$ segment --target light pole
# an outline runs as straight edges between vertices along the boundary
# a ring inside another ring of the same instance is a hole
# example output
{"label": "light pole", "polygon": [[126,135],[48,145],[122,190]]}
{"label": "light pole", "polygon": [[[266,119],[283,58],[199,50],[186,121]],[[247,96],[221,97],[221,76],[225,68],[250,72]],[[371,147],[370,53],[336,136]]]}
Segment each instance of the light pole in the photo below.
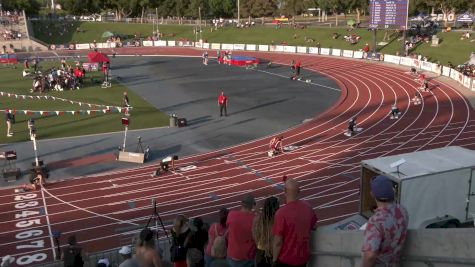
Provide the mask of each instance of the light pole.
{"label": "light pole", "polygon": [[129,123],[129,118],[125,117],[123,118],[122,119],[122,125],[126,126],[125,127],[124,135],[124,139],[122,149],[123,152],[125,152],[126,145],[126,141],[128,129]]}
{"label": "light pole", "polygon": [[237,20],[237,24],[240,25],[240,0],[238,0],[237,3],[237,8],[238,12],[237,15],[238,19]]}
{"label": "light pole", "polygon": [[36,168],[39,167],[39,163],[37,150],[36,135],[37,134],[36,131],[35,122],[32,118],[28,120],[28,126],[30,133],[30,138],[33,143],[33,145],[35,156],[35,166]]}
{"label": "light pole", "polygon": [[201,7],[199,7],[199,24],[200,38],[200,42],[202,42],[202,30],[201,23],[202,25],[201,16]]}

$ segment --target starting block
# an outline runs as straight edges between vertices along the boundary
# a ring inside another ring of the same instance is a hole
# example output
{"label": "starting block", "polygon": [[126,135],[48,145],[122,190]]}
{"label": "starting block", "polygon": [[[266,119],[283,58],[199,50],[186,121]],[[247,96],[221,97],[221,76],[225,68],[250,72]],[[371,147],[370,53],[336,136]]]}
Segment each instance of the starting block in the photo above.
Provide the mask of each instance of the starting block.
{"label": "starting block", "polygon": [[[355,127],[354,130],[354,132],[352,133],[357,133],[362,131],[363,129],[364,128],[359,128]],[[347,131],[343,133],[345,134],[343,135],[350,137],[353,135],[353,134],[349,132]]]}
{"label": "starting block", "polygon": [[419,98],[413,98],[412,100],[411,98],[411,103],[413,103],[415,105],[420,105],[422,102],[423,101]]}
{"label": "starting block", "polygon": [[290,146],[286,146],[282,149],[285,151],[293,151],[299,148],[300,147],[296,146],[288,145]]}

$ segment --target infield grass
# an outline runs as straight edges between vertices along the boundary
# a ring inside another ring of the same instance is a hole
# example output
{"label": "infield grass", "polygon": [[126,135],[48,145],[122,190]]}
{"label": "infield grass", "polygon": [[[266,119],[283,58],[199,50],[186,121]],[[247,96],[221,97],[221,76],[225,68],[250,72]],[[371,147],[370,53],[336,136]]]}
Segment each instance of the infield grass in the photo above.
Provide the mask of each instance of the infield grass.
{"label": "infield grass", "polygon": [[[76,115],[66,114],[59,116],[54,115],[42,116],[37,114],[27,115],[21,112],[16,113],[16,122],[13,126],[14,137],[6,137],[6,124],[3,116],[0,126],[0,143],[9,143],[29,140],[29,132],[27,126],[27,118],[34,117],[36,121],[37,136],[40,139],[85,135],[125,130],[120,121],[124,114],[118,113],[96,113],[96,115]],[[50,92],[43,94],[92,104],[100,104],[114,106],[123,106],[122,96],[124,91],[128,92],[129,99],[132,106],[130,130],[163,126],[168,124],[168,116],[160,111],[125,87],[114,81],[111,88],[101,88],[102,72],[88,72],[85,81],[85,87],[79,90],[56,92]],[[48,111],[71,111],[101,109],[106,108],[91,107],[50,99],[18,99],[5,95],[0,97],[0,106],[4,109]],[[23,95],[42,95],[38,93],[29,93],[32,86],[32,77],[21,77],[22,68],[3,67],[0,71],[0,91]],[[43,71],[53,66],[59,66],[59,62],[41,63]]]}

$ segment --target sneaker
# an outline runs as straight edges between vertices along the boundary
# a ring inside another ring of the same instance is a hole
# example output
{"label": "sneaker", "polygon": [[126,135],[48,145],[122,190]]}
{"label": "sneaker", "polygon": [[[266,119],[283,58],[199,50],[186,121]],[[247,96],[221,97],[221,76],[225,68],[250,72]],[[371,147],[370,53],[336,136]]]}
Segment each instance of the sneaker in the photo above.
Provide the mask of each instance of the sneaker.
{"label": "sneaker", "polygon": [[14,135],[11,134],[7,134],[7,137],[12,137]]}

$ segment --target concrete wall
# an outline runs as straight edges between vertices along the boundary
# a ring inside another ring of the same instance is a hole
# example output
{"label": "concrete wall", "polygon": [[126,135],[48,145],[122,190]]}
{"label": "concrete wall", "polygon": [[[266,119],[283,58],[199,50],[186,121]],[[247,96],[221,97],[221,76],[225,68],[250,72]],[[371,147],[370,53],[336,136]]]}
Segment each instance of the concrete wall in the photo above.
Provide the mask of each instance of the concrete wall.
{"label": "concrete wall", "polygon": [[[407,242],[404,249],[402,267],[456,267],[475,266],[475,230],[472,228],[464,229],[436,229],[410,230]],[[320,229],[315,234],[313,240],[311,267],[321,266],[346,267],[360,266],[361,254],[361,247],[363,239],[363,231],[348,231],[330,232]]]}
{"label": "concrete wall", "polygon": [[14,46],[15,51],[20,52],[26,52],[43,51],[47,50],[47,47],[39,43],[29,39],[21,39],[19,40],[0,41],[0,47],[4,45],[8,48],[9,46],[10,48],[10,44]]}

